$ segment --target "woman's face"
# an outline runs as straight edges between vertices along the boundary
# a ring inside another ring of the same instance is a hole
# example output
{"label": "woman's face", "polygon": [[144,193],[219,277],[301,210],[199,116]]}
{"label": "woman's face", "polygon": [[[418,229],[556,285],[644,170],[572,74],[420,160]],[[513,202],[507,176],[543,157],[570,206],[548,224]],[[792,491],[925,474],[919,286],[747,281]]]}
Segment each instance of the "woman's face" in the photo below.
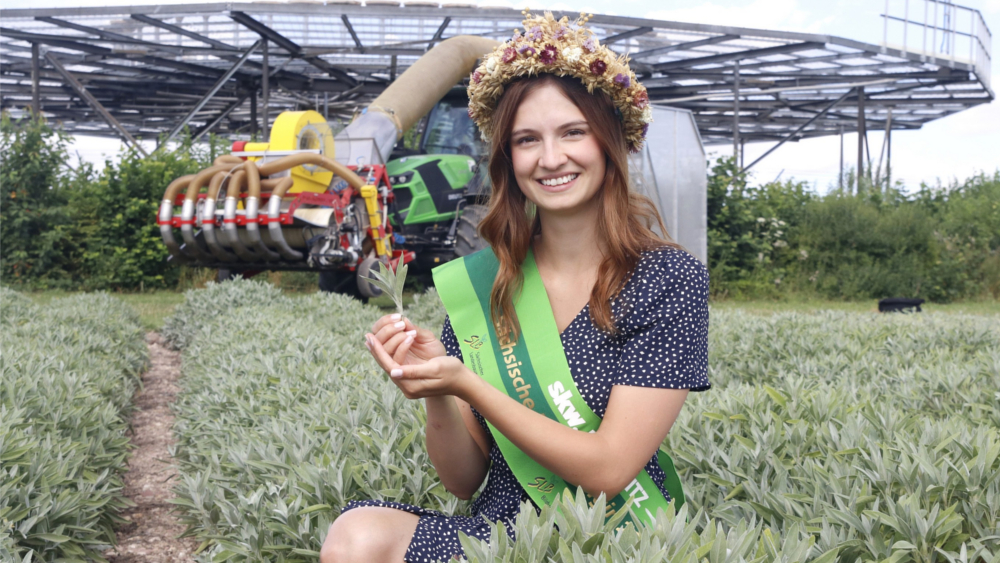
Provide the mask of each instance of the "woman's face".
{"label": "woman's face", "polygon": [[605,173],[605,154],[586,119],[578,107],[555,84],[544,84],[527,95],[517,109],[510,139],[511,153],[516,181],[525,196],[541,210],[552,213],[567,214],[578,213],[597,201],[595,197],[602,185]]}

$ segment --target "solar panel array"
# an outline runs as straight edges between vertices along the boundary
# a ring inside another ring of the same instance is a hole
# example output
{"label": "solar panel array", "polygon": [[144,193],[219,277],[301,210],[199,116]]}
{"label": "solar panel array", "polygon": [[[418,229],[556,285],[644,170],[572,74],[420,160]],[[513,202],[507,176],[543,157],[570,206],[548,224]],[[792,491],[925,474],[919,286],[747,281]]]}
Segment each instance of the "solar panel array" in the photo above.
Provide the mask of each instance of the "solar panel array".
{"label": "solar panel array", "polygon": [[[50,62],[54,57],[132,137],[155,138],[187,119],[192,132],[245,135],[254,130],[253,114],[261,86],[264,53],[258,47],[229,78],[217,84],[261,37],[268,38],[269,118],[287,109],[312,108],[346,122],[433,45],[454,35],[479,35],[504,40],[520,25],[521,13],[513,9],[427,3],[373,2],[365,3],[225,3],[119,7],[5,10],[0,35],[0,106],[15,112],[32,105],[32,47],[37,47],[40,109],[76,134],[119,135],[99,109],[70,85],[71,81]],[[857,130],[861,110],[868,128],[884,128],[891,118],[892,129],[918,129],[925,123],[994,99],[989,83],[990,34],[977,11],[969,10],[969,32],[937,20],[904,34],[900,45],[889,30],[904,18],[886,13],[886,39],[881,46],[830,36],[596,15],[589,23],[601,41],[632,58],[632,65],[656,104],[692,110],[705,143],[732,143],[737,120],[733,116],[738,102],[740,139],[752,141],[813,137]],[[912,47],[923,28],[923,48]],[[922,5],[941,4],[936,0],[912,0]],[[914,26],[908,11],[902,29]],[[857,95],[863,87],[865,99],[862,111]],[[929,28],[933,34],[932,50],[927,48]]]}

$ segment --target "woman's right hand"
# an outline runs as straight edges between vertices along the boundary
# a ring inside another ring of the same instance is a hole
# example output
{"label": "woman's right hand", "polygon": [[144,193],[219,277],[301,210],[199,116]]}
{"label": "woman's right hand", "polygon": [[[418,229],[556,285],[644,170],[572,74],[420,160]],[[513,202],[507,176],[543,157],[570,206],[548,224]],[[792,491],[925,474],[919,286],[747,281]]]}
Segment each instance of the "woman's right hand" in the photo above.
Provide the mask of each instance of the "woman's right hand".
{"label": "woman's right hand", "polygon": [[[372,327],[371,332],[379,341],[386,352],[391,355],[396,363],[402,365],[413,365],[425,363],[433,358],[446,355],[446,350],[440,340],[430,331],[413,325],[411,321],[398,314],[383,315]],[[408,346],[401,346],[408,336],[414,336],[413,342]]]}

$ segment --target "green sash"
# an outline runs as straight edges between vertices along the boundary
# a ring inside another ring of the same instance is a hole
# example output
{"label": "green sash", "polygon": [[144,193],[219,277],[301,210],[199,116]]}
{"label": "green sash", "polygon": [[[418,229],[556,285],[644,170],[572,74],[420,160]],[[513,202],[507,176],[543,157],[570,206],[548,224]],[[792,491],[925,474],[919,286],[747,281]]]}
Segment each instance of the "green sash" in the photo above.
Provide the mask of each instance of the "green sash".
{"label": "green sash", "polygon": [[[490,318],[489,298],[500,264],[490,248],[474,254],[451,261],[432,270],[435,284],[448,313],[463,354],[464,363],[487,382],[529,408],[565,425],[586,432],[596,431],[601,421],[582,398],[572,377],[546,291],[530,251],[523,265],[524,285],[515,307],[522,335],[515,344],[506,338],[498,338]],[[487,421],[493,437],[520,484],[538,506],[551,504],[571,485],[529,457]],[[607,518],[611,518],[631,497],[633,513],[642,521],[649,523],[659,509],[667,509],[668,502],[644,468],[623,492],[607,502]],[[666,476],[664,484],[679,509],[684,502],[683,490],[671,459],[664,451],[658,450],[658,461]]]}

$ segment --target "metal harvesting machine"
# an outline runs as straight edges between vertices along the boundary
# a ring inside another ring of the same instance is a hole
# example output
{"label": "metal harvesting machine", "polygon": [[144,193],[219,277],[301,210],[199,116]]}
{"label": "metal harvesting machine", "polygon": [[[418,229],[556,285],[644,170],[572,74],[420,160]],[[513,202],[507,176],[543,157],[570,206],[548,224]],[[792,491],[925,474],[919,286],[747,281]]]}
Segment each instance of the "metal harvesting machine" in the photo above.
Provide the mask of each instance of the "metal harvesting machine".
{"label": "metal harvesting machine", "polygon": [[[234,142],[231,153],[217,158],[210,168],[171,181],[164,194],[157,216],[161,237],[174,261],[219,269],[221,276],[270,270],[311,270],[320,272],[320,289],[351,294],[364,298],[379,296],[381,290],[367,282],[368,274],[378,261],[394,268],[400,263],[413,263],[415,273],[426,272],[433,266],[485,247],[475,228],[485,214],[486,175],[477,162],[483,150],[474,123],[468,118],[464,95],[450,96],[450,91],[496,43],[480,37],[458,36],[440,43],[409,68],[342,131],[335,134],[320,113],[313,111],[283,112],[274,122],[268,143]],[[420,122],[417,150],[395,147],[405,132]]]}

